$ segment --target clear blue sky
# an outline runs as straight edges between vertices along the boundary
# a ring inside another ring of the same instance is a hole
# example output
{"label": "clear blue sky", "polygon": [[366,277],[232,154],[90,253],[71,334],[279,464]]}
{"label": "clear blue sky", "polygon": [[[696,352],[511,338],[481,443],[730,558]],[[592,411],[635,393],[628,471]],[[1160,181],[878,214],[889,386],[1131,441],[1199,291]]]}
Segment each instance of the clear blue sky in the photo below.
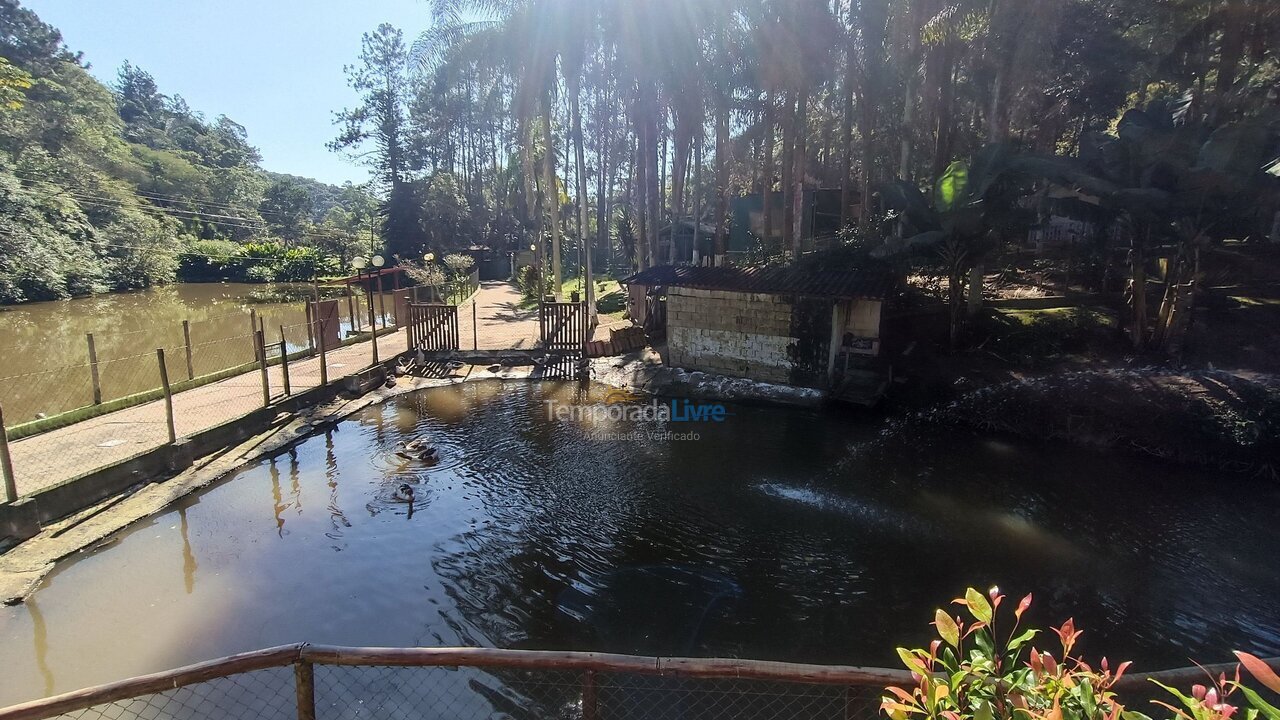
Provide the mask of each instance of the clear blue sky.
{"label": "clear blue sky", "polygon": [[153,74],[163,94],[181,94],[193,109],[213,118],[222,113],[246,127],[250,142],[260,149],[265,169],[310,177],[337,184],[347,180],[362,182],[368,178],[366,170],[324,147],[336,134],[332,112],[354,105],[356,97],[346,84],[342,65],[354,63],[360,51],[361,35],[386,21],[404,30],[408,44],[431,23],[428,5],[416,0],[23,0],[45,21],[60,29],[70,49],[82,52],[96,78],[111,83],[124,59]]}

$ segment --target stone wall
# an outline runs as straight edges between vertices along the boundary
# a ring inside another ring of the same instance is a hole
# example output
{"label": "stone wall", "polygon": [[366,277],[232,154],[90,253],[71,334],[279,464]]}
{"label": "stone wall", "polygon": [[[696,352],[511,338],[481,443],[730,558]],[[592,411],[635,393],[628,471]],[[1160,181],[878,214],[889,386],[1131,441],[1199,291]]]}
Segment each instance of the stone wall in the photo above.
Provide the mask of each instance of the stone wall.
{"label": "stone wall", "polygon": [[791,299],[785,296],[679,288],[670,288],[667,294],[668,344],[671,364],[675,366],[778,383],[792,383],[793,362],[790,349],[799,341],[792,335],[793,307]]}

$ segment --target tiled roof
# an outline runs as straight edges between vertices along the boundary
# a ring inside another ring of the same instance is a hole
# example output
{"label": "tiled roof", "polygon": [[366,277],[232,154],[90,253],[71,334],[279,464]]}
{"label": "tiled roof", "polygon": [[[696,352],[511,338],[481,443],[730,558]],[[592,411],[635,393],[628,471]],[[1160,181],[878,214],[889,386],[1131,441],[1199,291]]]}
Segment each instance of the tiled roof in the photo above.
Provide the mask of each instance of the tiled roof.
{"label": "tiled roof", "polygon": [[679,265],[663,265],[644,270],[623,280],[623,284],[655,285],[766,294],[815,296],[845,299],[884,299],[894,283],[891,274],[867,270],[804,270],[791,267],[703,267]]}

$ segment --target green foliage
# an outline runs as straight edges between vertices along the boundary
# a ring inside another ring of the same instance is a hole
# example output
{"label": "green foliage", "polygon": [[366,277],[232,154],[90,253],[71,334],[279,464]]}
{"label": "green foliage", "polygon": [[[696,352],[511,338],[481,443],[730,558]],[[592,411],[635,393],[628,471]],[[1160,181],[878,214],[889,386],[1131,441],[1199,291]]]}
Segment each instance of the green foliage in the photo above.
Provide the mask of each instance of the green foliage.
{"label": "green foliage", "polygon": [[32,87],[32,78],[28,73],[12,65],[7,59],[0,57],[0,109],[7,110],[18,110],[24,105],[24,92]]}
{"label": "green foliage", "polygon": [[443,263],[454,278],[459,278],[467,274],[474,265],[474,260],[471,256],[459,253],[446,255],[443,259]]}
{"label": "green foliage", "polygon": [[[880,708],[891,720],[1150,720],[1145,714],[1124,707],[1114,688],[1132,663],[1123,662],[1113,668],[1105,657],[1096,668],[1073,653],[1082,632],[1071,618],[1052,631],[1056,641],[1054,651],[1038,650],[1035,642],[1041,631],[1021,627],[1022,617],[1032,604],[1032,595],[1025,596],[1011,612],[1001,610],[1006,598],[994,587],[986,594],[971,588],[953,602],[964,613],[954,615],[941,608],[936,611],[933,624],[939,637],[925,649],[897,648],[898,655],[917,683],[911,687],[888,687]],[[1238,666],[1234,678],[1209,676],[1210,686],[1195,685],[1189,695],[1154,681],[1172,695],[1177,704],[1154,700],[1155,705],[1173,712],[1171,720],[1227,720],[1234,716],[1249,720],[1280,720],[1280,710],[1269,704],[1256,691],[1242,683]],[[1263,662],[1248,653],[1235,653],[1246,670],[1271,692],[1280,692],[1280,677]],[[1236,714],[1240,708],[1227,701],[1238,691],[1249,707],[1241,716]]]}
{"label": "green foliage", "polygon": [[533,264],[520,267],[516,275],[516,283],[521,293],[523,302],[527,304],[539,301],[541,297],[553,291],[553,280],[542,273],[542,286],[540,291],[538,281],[540,274]]}
{"label": "green foliage", "polygon": [[1022,616],[1031,605],[1032,595],[1026,595],[1010,613],[1001,611],[1005,598],[995,587],[985,594],[971,588],[953,603],[962,608],[965,616],[949,614],[945,609],[936,610],[934,624],[939,636],[927,650],[898,648],[898,653],[905,666],[919,678],[915,688],[890,687],[881,708],[893,720],[1117,720],[1125,711],[1111,688],[1130,665],[1122,662],[1113,672],[1105,659],[1097,670],[1071,653],[1081,633],[1070,619],[1055,630],[1060,660],[1051,652],[1037,650],[1033,643],[1040,631],[1021,627]]}
{"label": "green foliage", "polygon": [[954,209],[961,199],[967,195],[967,190],[969,174],[969,166],[967,162],[957,161],[952,163],[938,179],[935,185],[935,207],[940,211],[946,211]]}
{"label": "green foliage", "polygon": [[[13,0],[0,0],[0,201],[0,303],[62,298],[102,291],[145,287],[175,280],[267,280],[306,279],[333,271],[332,255],[345,256],[354,236],[348,225],[370,218],[374,201],[359,187],[338,188],[302,179],[270,176],[257,166],[259,156],[240,125],[222,115],[211,121],[190,109],[181,97],[164,95],[149,72],[127,63],[120,70],[113,90],[99,83],[63,44],[60,33]],[[314,234],[312,204],[314,196],[326,197],[325,211],[351,207],[351,221]],[[237,244],[257,240],[267,243],[256,248]],[[284,251],[276,240],[302,246]],[[265,252],[267,260],[250,259]]]}

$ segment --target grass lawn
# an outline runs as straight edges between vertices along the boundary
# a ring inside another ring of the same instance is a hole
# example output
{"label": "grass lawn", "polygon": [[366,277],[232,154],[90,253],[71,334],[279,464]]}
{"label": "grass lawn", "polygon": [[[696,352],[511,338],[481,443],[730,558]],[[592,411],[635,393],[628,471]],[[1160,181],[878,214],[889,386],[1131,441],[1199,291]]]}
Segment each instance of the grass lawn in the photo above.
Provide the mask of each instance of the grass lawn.
{"label": "grass lawn", "polygon": [[[596,296],[598,313],[602,319],[623,319],[626,314],[626,297],[625,290],[618,281],[612,278],[597,278],[595,280]],[[583,290],[583,283],[581,277],[564,280],[561,287],[560,296],[567,300],[573,292],[578,292],[581,297]]]}

